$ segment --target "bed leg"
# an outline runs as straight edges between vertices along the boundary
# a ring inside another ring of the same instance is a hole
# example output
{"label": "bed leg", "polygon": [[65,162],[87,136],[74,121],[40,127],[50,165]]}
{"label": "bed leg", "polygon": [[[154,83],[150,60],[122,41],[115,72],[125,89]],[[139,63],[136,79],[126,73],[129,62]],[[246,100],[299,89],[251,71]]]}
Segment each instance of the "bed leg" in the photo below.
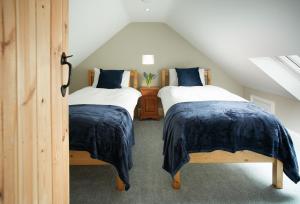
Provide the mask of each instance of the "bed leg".
{"label": "bed leg", "polygon": [[125,185],[123,181],[121,180],[119,176],[116,176],[116,186],[117,190],[123,192],[121,191],[125,191]]}
{"label": "bed leg", "polygon": [[180,171],[178,171],[173,178],[172,183],[172,185],[173,189],[178,190],[179,190],[181,186],[180,175]]}
{"label": "bed leg", "polygon": [[275,161],[274,159],[272,170],[272,176],[273,180],[272,182],[274,187],[278,189],[282,189],[283,187],[283,166],[282,162],[277,159]]}

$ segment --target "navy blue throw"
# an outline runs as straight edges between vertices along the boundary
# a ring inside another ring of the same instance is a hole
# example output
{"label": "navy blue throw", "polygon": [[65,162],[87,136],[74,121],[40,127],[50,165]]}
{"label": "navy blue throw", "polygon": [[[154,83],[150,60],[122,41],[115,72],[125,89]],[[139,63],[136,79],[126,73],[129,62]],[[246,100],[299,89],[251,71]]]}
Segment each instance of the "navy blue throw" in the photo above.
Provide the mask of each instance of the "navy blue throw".
{"label": "navy blue throw", "polygon": [[105,88],[110,89],[121,88],[121,84],[124,71],[125,70],[106,70],[100,69],[100,74],[98,84],[97,83],[97,88]]}
{"label": "navy blue throw", "polygon": [[121,107],[109,105],[69,105],[70,135],[70,150],[84,151],[88,151],[92,158],[101,160],[112,164],[116,169],[120,178],[125,184],[125,189],[128,190],[130,186],[129,181],[129,171],[132,167],[132,147],[134,144],[134,138],[133,125],[131,117],[127,110]]}
{"label": "navy blue throw", "polygon": [[173,176],[177,173],[182,166],[189,161],[189,153],[206,152],[211,152],[217,150],[222,150],[230,152],[234,152],[244,150],[252,151],[269,157],[273,157],[283,162],[283,169],[285,173],[292,181],[296,183],[300,180],[298,163],[292,141],[288,132],[275,116],[263,110],[252,103],[246,102],[220,101],[204,101],[202,102],[187,102],[175,104],[169,109],[166,115],[163,134],[164,144],[163,152],[164,156],[163,168]]}
{"label": "navy blue throw", "polygon": [[175,68],[177,73],[178,83],[179,86],[203,86],[203,85],[200,78],[199,73],[199,68],[197,67],[195,68]]}

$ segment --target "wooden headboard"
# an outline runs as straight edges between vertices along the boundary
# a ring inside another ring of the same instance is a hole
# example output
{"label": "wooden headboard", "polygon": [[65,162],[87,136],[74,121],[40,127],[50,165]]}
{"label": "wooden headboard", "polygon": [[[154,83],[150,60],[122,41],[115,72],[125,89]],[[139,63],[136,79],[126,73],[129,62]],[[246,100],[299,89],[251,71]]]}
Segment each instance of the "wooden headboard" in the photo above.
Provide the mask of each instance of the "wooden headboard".
{"label": "wooden headboard", "polygon": [[[169,84],[169,69],[167,68],[165,68],[161,70],[161,87],[168,86]],[[209,69],[205,69],[205,84],[210,85],[211,85],[212,81],[211,80],[211,70]]]}
{"label": "wooden headboard", "polygon": [[[130,73],[130,79],[129,86],[133,88],[138,89],[138,72],[135,70],[131,70]],[[92,86],[94,78],[94,70],[92,69],[93,70],[88,70],[88,85],[91,86]]]}

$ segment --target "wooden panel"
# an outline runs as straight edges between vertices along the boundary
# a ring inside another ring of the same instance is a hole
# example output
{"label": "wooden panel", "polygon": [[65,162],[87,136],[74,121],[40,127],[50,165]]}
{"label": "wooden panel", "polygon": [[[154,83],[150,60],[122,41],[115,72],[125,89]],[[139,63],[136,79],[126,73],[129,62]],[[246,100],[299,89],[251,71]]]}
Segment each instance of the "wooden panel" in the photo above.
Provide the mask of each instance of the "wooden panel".
{"label": "wooden panel", "polygon": [[119,176],[116,176],[116,187],[118,191],[125,191],[125,185],[122,180],[121,180]]}
{"label": "wooden panel", "polygon": [[190,162],[188,163],[238,163],[265,162],[273,162],[274,158],[269,157],[250,151],[244,150],[246,151],[239,151],[235,153],[231,153],[226,151],[218,150],[212,152],[194,153],[189,154],[190,158]]}
{"label": "wooden panel", "polygon": [[[63,127],[61,131],[62,131],[63,139],[62,138],[63,146],[63,160],[62,160],[64,167],[63,165],[63,170],[62,174],[64,179],[63,182],[63,189],[64,189],[63,193],[64,199],[61,203],[68,203],[70,202],[69,197],[70,193],[69,184],[69,134],[69,113],[68,98],[68,94],[69,90],[67,90],[67,93],[62,102],[62,111]],[[69,42],[68,38],[69,28],[69,0],[63,0],[62,3],[62,14],[63,12],[62,21],[62,27],[63,33],[62,31],[63,46],[62,44],[63,49],[67,54],[68,52]],[[66,84],[68,80],[68,69],[65,65],[65,67],[63,70],[63,84]]]}
{"label": "wooden panel", "polygon": [[161,71],[161,87],[168,86],[169,84],[169,72],[168,68],[163,68]]}
{"label": "wooden panel", "polygon": [[132,70],[134,71],[131,71],[130,78],[130,86],[133,88],[138,89],[138,80],[139,76],[137,75],[139,75],[137,71],[136,70]]}
{"label": "wooden panel", "polygon": [[[0,91],[0,204],[4,203],[3,202],[3,167],[4,169],[3,162],[3,127],[3,100],[2,91]],[[0,78],[0,90],[2,90],[3,84],[2,86],[3,78],[3,74],[1,74]],[[0,34],[0,39],[2,39],[2,31]],[[2,63],[0,63],[0,67],[2,67]],[[0,68],[1,73],[2,73],[3,70]],[[0,58],[1,62],[2,62],[2,57],[1,60]],[[1,11],[0,13],[1,16]],[[1,18],[0,21],[2,20]],[[1,10],[1,6],[0,9]],[[2,53],[1,54],[2,56]]]}
{"label": "wooden panel", "polygon": [[[252,163],[265,162],[269,162],[273,163],[272,172],[272,179],[273,185],[274,187],[279,189],[283,187],[283,169],[282,162],[274,158],[266,156],[250,151],[247,150],[243,151],[238,151],[234,153],[232,153],[225,151],[219,150],[218,150],[211,152],[191,153],[189,154],[190,158],[189,164],[190,163],[198,163],[202,164],[207,163]],[[172,187],[176,190],[180,189],[181,184],[180,177],[180,171],[178,171],[175,175],[172,180]]]}
{"label": "wooden panel", "polygon": [[[4,33],[4,23],[3,25],[2,23],[1,28],[3,32],[0,32],[1,49],[0,52],[0,73],[1,71],[0,80],[0,204],[4,203],[3,202],[3,170],[4,166],[3,165],[3,133],[3,101],[3,78],[4,72],[3,68],[4,64],[2,64],[3,60],[4,60],[2,56],[4,55],[2,46],[4,42],[3,43]],[[3,15],[4,17],[3,10],[3,3],[1,0],[0,5],[0,22],[4,22]]]}
{"label": "wooden panel", "polygon": [[18,113],[17,98],[17,72],[16,37],[16,0],[3,0],[0,2],[1,34],[1,64],[0,68],[1,74],[1,99],[2,133],[1,142],[3,146],[1,147],[3,154],[1,153],[2,160],[1,177],[1,190],[0,203],[7,204],[15,204],[20,203],[18,199],[18,184],[17,180],[18,176],[17,167],[17,152],[18,132],[17,111]]}
{"label": "wooden panel", "polygon": [[205,69],[205,80],[207,85],[211,85],[212,83],[211,70],[209,69]]}
{"label": "wooden panel", "polygon": [[51,126],[48,124],[51,124],[51,98],[50,93],[51,87],[50,70],[51,66],[50,43],[51,33],[49,24],[50,22],[50,9],[51,7],[50,0],[39,0],[36,5],[37,11],[36,13],[37,17],[37,86],[37,118],[44,118],[37,121],[37,131],[38,139],[37,143],[38,149],[38,199],[39,203],[52,203],[52,156],[51,133]]}
{"label": "wooden panel", "polygon": [[[63,24],[61,20],[61,29],[56,29],[58,22],[53,23],[51,29],[51,18],[59,19],[63,16],[66,21],[69,16],[63,15],[51,15],[51,1],[55,4],[54,12],[62,13],[63,8],[67,8],[67,0],[54,2],[50,0],[1,0],[0,5],[1,31],[1,38],[1,83],[0,126],[0,200],[0,204],[39,203],[68,203],[68,162],[68,148],[67,143],[63,143],[62,136],[67,139],[67,112],[62,110],[67,107],[66,99],[62,100],[60,93],[60,87],[62,83],[62,70],[60,66],[60,53],[57,52],[51,56],[51,43],[57,45],[53,50],[59,51],[65,48],[68,44],[59,44],[57,39],[67,38],[67,36],[54,38],[51,42],[51,30],[55,36],[63,36]],[[57,152],[64,152],[66,159],[62,157],[58,166],[64,166],[60,169],[56,169],[57,162],[52,157],[52,149],[55,145]],[[62,196],[53,195],[53,190],[61,187],[62,191],[57,194]],[[52,178],[53,169],[57,170],[55,179]],[[51,115],[52,109],[56,113]],[[56,201],[52,198],[60,197]],[[56,183],[61,184],[54,187]],[[56,57],[51,61],[52,56]],[[52,133],[52,128],[56,128]],[[58,172],[63,169],[66,171]]]}
{"label": "wooden panel", "polygon": [[70,151],[70,165],[107,165],[109,164],[105,162],[100,160],[94,159],[91,158],[89,153],[85,151]]}
{"label": "wooden panel", "polygon": [[283,187],[283,163],[280,161],[275,159],[272,165],[272,182],[274,187],[280,189],[284,188]]}
{"label": "wooden panel", "polygon": [[172,182],[172,186],[175,190],[179,190],[181,186],[181,184],[180,171],[178,171],[173,178]]}
{"label": "wooden panel", "polygon": [[[167,68],[163,68],[161,71],[161,87],[168,86],[169,84],[169,69]],[[205,69],[204,75],[206,84],[209,85],[213,84],[212,83],[211,70],[209,69]]]}
{"label": "wooden panel", "polygon": [[64,114],[67,114],[66,110],[67,110],[65,99],[67,98],[63,98],[60,91],[61,86],[65,80],[63,75],[64,71],[68,67],[64,67],[60,65],[60,60],[62,52],[65,51],[65,46],[67,45],[65,41],[67,36],[63,34],[67,26],[65,25],[66,21],[64,16],[67,12],[66,9],[65,0],[52,0],[51,3],[51,73],[51,93],[52,131],[52,159],[53,189],[53,198],[52,202],[57,204],[62,203],[68,203],[69,200],[67,192],[69,191],[68,174],[68,153],[66,153],[68,144],[68,139],[67,135],[68,129],[66,126],[67,123]]}
{"label": "wooden panel", "polygon": [[157,94],[159,90],[159,88],[157,87],[143,87],[139,89],[141,90],[142,96],[140,100],[140,105],[141,109],[139,115],[140,113],[140,118],[141,120],[146,119],[159,119],[160,117],[158,111],[158,99]]}
{"label": "wooden panel", "polygon": [[[129,86],[133,88],[138,89],[138,72],[135,70],[131,70],[130,77],[130,79]],[[88,70],[88,86],[92,86],[94,78],[94,70],[92,69],[93,70]]]}
{"label": "wooden panel", "polygon": [[151,113],[155,112],[156,113],[158,112],[158,108],[157,105],[158,101],[156,96],[146,96],[148,97],[143,97],[145,100],[145,112],[149,112]]}
{"label": "wooden panel", "polygon": [[18,58],[17,62],[18,70],[17,68],[18,86],[18,104],[19,108],[18,115],[18,119],[19,123],[18,130],[19,137],[18,142],[19,149],[18,153],[19,189],[19,198],[25,203],[31,203],[33,204],[38,202],[38,197],[37,184],[38,180],[37,157],[37,111],[37,91],[36,87],[37,79],[37,74],[36,65],[37,59],[36,46],[37,42],[36,35],[36,13],[35,0],[26,0],[22,1],[17,1],[18,18],[17,19],[17,37],[18,45],[17,54]]}
{"label": "wooden panel", "polygon": [[157,96],[159,89],[158,87],[154,87],[144,88],[142,87],[140,90],[143,96]]}
{"label": "wooden panel", "polygon": [[88,86],[92,86],[94,79],[94,74],[95,76],[94,70],[88,70]]}

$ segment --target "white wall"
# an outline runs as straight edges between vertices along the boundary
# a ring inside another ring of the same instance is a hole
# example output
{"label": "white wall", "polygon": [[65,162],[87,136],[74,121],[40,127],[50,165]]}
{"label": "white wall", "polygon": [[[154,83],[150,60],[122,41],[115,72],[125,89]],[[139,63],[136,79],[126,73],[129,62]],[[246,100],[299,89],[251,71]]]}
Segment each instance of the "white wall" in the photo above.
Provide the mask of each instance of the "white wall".
{"label": "white wall", "polygon": [[276,94],[292,97],[290,93],[283,88],[266,74],[251,62],[248,58],[259,57],[267,57],[298,54],[300,53],[300,45],[299,41],[300,31],[299,21],[300,17],[300,0],[187,0],[177,0],[166,22],[171,27],[216,63],[221,64],[223,70],[244,86]]}
{"label": "white wall", "polygon": [[[213,84],[221,86],[239,95],[243,96],[243,87],[230,78],[227,74],[223,72],[219,66],[214,63],[184,39],[167,25],[163,23],[131,23],[118,33],[111,39],[98,49],[79,65],[74,70],[72,77],[71,88],[71,92],[87,85],[87,70],[94,67],[111,68],[122,68],[127,69],[134,68],[138,70],[140,74],[140,79],[142,82],[142,72],[150,72],[158,74],[161,69],[165,67],[172,67],[176,66],[181,67],[190,67],[197,66],[211,68]],[[155,54],[155,65],[146,66],[142,65],[142,54]],[[153,85],[159,85],[159,79],[157,79]]]}
{"label": "white wall", "polygon": [[[130,22],[162,22],[166,23],[214,62],[222,66],[221,68],[231,77],[243,86],[285,96],[294,97],[288,91],[273,80],[264,72],[252,63],[248,58],[300,54],[299,38],[300,34],[300,26],[298,26],[300,17],[300,0],[187,0],[166,0],[162,1],[156,0],[147,1],[133,0],[70,0],[70,51],[75,57],[71,61],[76,66]],[[150,8],[151,12],[146,12],[145,8]]]}
{"label": "white wall", "polygon": [[291,130],[295,132],[299,135],[300,133],[300,101],[293,99],[281,96],[263,92],[249,88],[244,88],[244,97],[249,100],[250,100],[250,96],[251,94],[270,100],[275,102],[275,114],[286,127]]}
{"label": "white wall", "polygon": [[69,42],[69,53],[74,55],[74,57],[70,59],[75,67],[92,53],[100,46],[106,42],[114,35],[130,22],[122,3],[122,0],[90,0],[86,1],[82,0],[70,0],[70,15],[69,19],[70,23]]}

